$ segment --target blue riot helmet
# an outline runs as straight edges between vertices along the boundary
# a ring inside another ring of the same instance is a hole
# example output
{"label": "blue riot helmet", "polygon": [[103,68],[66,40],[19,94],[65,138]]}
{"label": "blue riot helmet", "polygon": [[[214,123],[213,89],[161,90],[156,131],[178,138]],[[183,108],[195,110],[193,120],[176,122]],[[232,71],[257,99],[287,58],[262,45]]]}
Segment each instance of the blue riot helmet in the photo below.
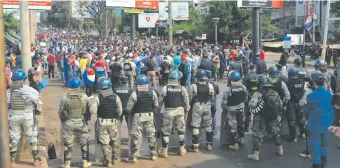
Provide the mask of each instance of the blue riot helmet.
{"label": "blue riot helmet", "polygon": [[24,71],[20,69],[14,71],[11,79],[13,80],[11,81],[22,81],[26,79],[26,75]]}
{"label": "blue riot helmet", "polygon": [[235,71],[231,72],[231,74],[229,76],[229,78],[232,82],[236,82],[241,80],[241,77],[239,72]]}
{"label": "blue riot helmet", "polygon": [[290,67],[288,70],[288,78],[291,79],[298,79],[299,77],[299,69],[295,67]]}
{"label": "blue riot helmet", "polygon": [[323,76],[322,72],[318,71],[315,71],[311,73],[311,77],[312,81],[319,83],[323,83],[325,80],[324,76]]}
{"label": "blue riot helmet", "polygon": [[98,83],[98,88],[101,89],[105,89],[113,87],[112,86],[111,80],[110,79],[106,77],[102,77],[102,79],[101,77]]}
{"label": "blue riot helmet", "polygon": [[179,71],[178,70],[174,70],[170,72],[168,77],[170,78],[168,79],[172,79],[179,80],[181,77],[181,75]]}
{"label": "blue riot helmet", "polygon": [[144,85],[149,84],[149,78],[145,75],[138,75],[136,79],[137,86],[138,85]]}
{"label": "blue riot helmet", "polygon": [[263,74],[259,74],[257,77],[258,82],[260,87],[271,86],[273,86],[269,84],[268,77],[267,76]]}
{"label": "blue riot helmet", "polygon": [[71,79],[69,83],[69,87],[72,88],[80,88],[82,86],[82,82],[78,77],[74,77],[76,78]]}
{"label": "blue riot helmet", "polygon": [[196,72],[196,75],[197,79],[201,80],[205,80],[208,79],[206,71],[202,69],[198,69]]}
{"label": "blue riot helmet", "polygon": [[314,64],[315,70],[319,70],[320,68],[325,66],[325,64],[323,60],[319,59],[315,60]]}
{"label": "blue riot helmet", "polygon": [[269,77],[273,78],[277,78],[279,75],[279,71],[277,67],[276,66],[272,66],[268,68],[268,71]]}

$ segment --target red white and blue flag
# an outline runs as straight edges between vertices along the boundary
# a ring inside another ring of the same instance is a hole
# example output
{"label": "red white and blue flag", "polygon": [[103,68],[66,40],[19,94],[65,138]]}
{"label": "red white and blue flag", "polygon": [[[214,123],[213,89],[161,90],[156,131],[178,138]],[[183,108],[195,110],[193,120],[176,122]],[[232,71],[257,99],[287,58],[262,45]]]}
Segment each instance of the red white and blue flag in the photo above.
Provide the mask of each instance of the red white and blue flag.
{"label": "red white and blue flag", "polygon": [[312,15],[308,15],[305,22],[305,30],[309,32],[312,28]]}
{"label": "red white and blue flag", "polygon": [[85,84],[91,87],[93,87],[95,82],[95,71],[91,68],[89,68],[85,70],[83,75],[83,79]]}

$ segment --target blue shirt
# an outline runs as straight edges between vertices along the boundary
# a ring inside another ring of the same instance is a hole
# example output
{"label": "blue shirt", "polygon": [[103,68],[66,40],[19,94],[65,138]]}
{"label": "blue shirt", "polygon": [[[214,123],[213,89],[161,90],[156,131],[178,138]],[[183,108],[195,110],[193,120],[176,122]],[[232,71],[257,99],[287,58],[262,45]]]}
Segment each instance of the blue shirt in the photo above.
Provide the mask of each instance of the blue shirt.
{"label": "blue shirt", "polygon": [[326,87],[319,87],[314,91],[307,96],[307,104],[304,106],[303,111],[304,115],[308,121],[307,128],[312,134],[315,133],[323,133],[328,131],[328,127],[331,126],[334,118],[334,111],[333,107],[331,103],[333,97],[331,93],[324,88]]}

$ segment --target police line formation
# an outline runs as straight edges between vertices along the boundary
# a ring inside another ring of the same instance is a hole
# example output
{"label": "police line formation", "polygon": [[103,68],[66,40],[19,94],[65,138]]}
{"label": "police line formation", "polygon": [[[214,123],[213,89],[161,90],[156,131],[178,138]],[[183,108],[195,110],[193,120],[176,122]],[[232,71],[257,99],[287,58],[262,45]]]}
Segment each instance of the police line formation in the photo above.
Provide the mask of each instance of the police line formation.
{"label": "police line formation", "polygon": [[[110,167],[120,161],[120,154],[119,127],[125,117],[130,137],[129,148],[131,162],[136,163],[138,158],[143,136],[147,137],[152,161],[160,157],[168,158],[168,145],[173,126],[177,132],[179,144],[178,154],[183,157],[188,150],[199,153],[199,139],[200,129],[204,127],[206,134],[206,150],[211,151],[213,146],[213,137],[215,133],[216,117],[216,96],[219,92],[218,84],[213,80],[211,70],[197,69],[196,74],[197,82],[187,88],[178,84],[182,74],[177,70],[170,70],[168,83],[162,87],[161,92],[149,85],[149,78],[145,75],[137,75],[136,80],[136,88],[130,85],[127,76],[120,77],[121,85],[113,88],[110,78],[103,77],[98,80],[99,95],[89,97],[81,91],[82,81],[78,78],[72,78],[69,83],[69,92],[61,99],[58,113],[63,126],[64,161],[66,168],[70,168],[73,143],[75,136],[79,136],[83,163],[84,168],[90,167],[92,163],[89,160],[89,130],[84,121],[89,120],[88,113],[97,114],[96,127],[96,137],[101,146],[104,157],[104,166]],[[284,152],[280,135],[282,116],[286,115],[290,133],[290,140],[296,143],[298,136],[306,139],[306,150],[300,154],[304,157],[311,157],[313,163],[312,168],[327,167],[327,143],[329,127],[340,123],[333,123],[334,115],[333,105],[339,110],[340,101],[337,94],[332,95],[331,91],[338,94],[340,87],[340,78],[338,74],[340,68],[336,69],[334,75],[327,71],[326,65],[320,60],[315,61],[315,71],[309,73],[301,65],[301,60],[295,59],[295,66],[288,68],[288,75],[284,72],[279,64],[268,68],[269,69],[259,75],[256,64],[250,65],[249,72],[243,79],[242,74],[235,69],[228,74],[228,88],[223,94],[221,106],[223,110],[222,116],[221,136],[228,134],[228,140],[224,141],[221,137],[221,144],[228,144],[230,149],[237,150],[244,144],[244,133],[248,131],[252,114],[252,153],[246,157],[252,160],[259,160],[261,145],[266,130],[272,135],[277,149],[277,154],[281,156]],[[39,93],[34,89],[24,84],[26,77],[25,71],[17,70],[12,75],[13,85],[7,91],[9,109],[10,147],[12,166],[15,166],[15,155],[23,127],[32,151],[35,166],[39,166],[40,162],[39,152],[37,148],[37,126],[34,121],[33,109],[39,105]],[[186,148],[184,144],[187,122],[192,131],[192,145]],[[162,142],[160,149],[156,149],[157,132],[161,134]],[[161,130],[156,130],[155,123],[161,121]],[[165,107],[165,112],[158,115],[163,103]],[[300,130],[298,135],[296,124]]]}

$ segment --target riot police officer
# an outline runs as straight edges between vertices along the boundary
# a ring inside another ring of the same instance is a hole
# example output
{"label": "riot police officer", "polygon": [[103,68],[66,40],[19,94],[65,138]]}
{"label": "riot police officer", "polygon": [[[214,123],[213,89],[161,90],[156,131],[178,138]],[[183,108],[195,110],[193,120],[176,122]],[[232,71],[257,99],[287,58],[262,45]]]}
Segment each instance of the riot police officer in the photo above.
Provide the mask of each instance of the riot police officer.
{"label": "riot police officer", "polygon": [[117,164],[120,160],[120,144],[118,127],[120,126],[119,121],[122,114],[122,104],[120,98],[111,89],[112,85],[111,81],[107,78],[101,78],[98,83],[98,87],[100,90],[98,97],[96,97],[96,101],[91,108],[94,108],[97,113],[97,119],[96,126],[98,134],[98,140],[101,145],[104,157],[104,166],[111,167],[112,163]]}
{"label": "riot police officer", "polygon": [[215,94],[214,95],[214,99],[211,103],[211,107],[212,121],[212,126],[213,134],[216,135],[216,133],[217,133],[215,129],[216,129],[216,115],[215,117],[216,111],[216,98],[219,93],[219,87],[218,83],[213,80],[212,72],[210,71],[206,71],[207,73],[208,78],[208,82],[213,85]]}
{"label": "riot police officer", "polygon": [[160,108],[164,102],[165,107],[165,111],[163,119],[162,128],[162,147],[159,152],[161,157],[168,158],[168,145],[170,138],[173,123],[175,123],[174,127],[176,127],[178,137],[179,141],[179,156],[183,156],[186,152],[184,141],[185,141],[185,130],[186,130],[185,126],[187,113],[190,109],[189,98],[186,88],[180,85],[179,86],[180,73],[177,69],[169,73],[169,80],[167,86],[163,86],[162,91],[160,98]]}
{"label": "riot police officer", "polygon": [[272,86],[273,84],[273,89],[278,93],[280,97],[282,102],[285,104],[290,100],[290,93],[285,82],[281,79],[283,78],[279,78],[279,72],[277,68],[278,67],[272,66],[268,69],[269,78],[269,82]]}
{"label": "riot police officer", "polygon": [[192,142],[193,144],[190,149],[194,152],[199,152],[199,129],[203,126],[206,130],[206,140],[207,150],[210,151],[212,150],[212,146],[213,134],[211,124],[212,126],[211,109],[211,103],[214,99],[214,89],[211,84],[207,82],[207,75],[206,70],[200,69],[196,71],[196,75],[198,82],[190,86],[189,95],[192,106],[192,120],[191,124],[192,128]]}
{"label": "riot police officer", "polygon": [[316,59],[318,60],[315,60],[315,62],[314,66],[316,71],[318,71],[322,72],[322,73],[324,77],[324,84],[327,90],[330,91],[331,91],[331,81],[333,77],[333,74],[331,72],[327,72],[327,66],[324,62],[324,61],[320,59]]}
{"label": "riot police officer", "polygon": [[9,123],[10,145],[10,152],[11,164],[13,168],[15,165],[15,159],[18,143],[23,133],[23,128],[26,132],[25,133],[28,142],[31,148],[34,161],[34,166],[36,167],[40,165],[40,159],[38,145],[38,131],[37,125],[34,120],[34,105],[39,106],[39,93],[33,88],[24,84],[24,82],[26,79],[26,73],[20,69],[13,72],[12,79],[13,82],[11,86],[7,91],[7,101],[9,109]]}
{"label": "riot police officer", "polygon": [[[243,78],[243,83],[245,86],[247,90],[249,95],[248,100],[250,100],[252,95],[256,92],[257,92],[259,88],[258,86],[258,82],[257,78],[258,74],[256,72],[256,65],[252,64],[251,66],[250,64],[250,71],[248,75]],[[245,106],[245,119],[246,117],[245,126],[245,131],[248,131],[249,129],[249,125],[251,121],[251,114],[248,107],[248,103],[246,103]]]}
{"label": "riot police officer", "polygon": [[60,102],[58,114],[60,119],[63,124],[63,132],[64,150],[64,154],[65,168],[70,168],[72,152],[72,148],[74,141],[75,136],[79,136],[80,143],[83,163],[83,167],[86,168],[90,167],[93,164],[90,162],[88,162],[88,155],[89,131],[88,127],[84,122],[84,115],[87,109],[87,105],[91,103],[88,96],[80,91],[80,87],[82,86],[82,81],[78,78],[72,78],[69,84],[70,90],[68,94],[62,97]]}
{"label": "riot police officer", "polygon": [[258,75],[259,87],[259,91],[254,93],[254,94],[249,102],[249,109],[254,115],[253,119],[252,136],[253,145],[252,146],[252,153],[246,157],[249,159],[259,161],[259,156],[261,144],[264,136],[265,126],[270,127],[266,129],[270,132],[277,147],[277,154],[282,157],[283,153],[283,148],[280,134],[281,124],[281,119],[280,110],[282,106],[282,103],[278,94],[273,88],[273,86],[269,83],[266,75],[262,74]]}
{"label": "riot police officer", "polygon": [[136,163],[139,152],[139,147],[141,146],[142,140],[143,132],[145,132],[145,136],[148,140],[152,160],[156,160],[158,156],[156,150],[156,138],[155,134],[156,132],[154,122],[154,110],[158,108],[158,98],[155,92],[149,89],[149,80],[147,76],[143,75],[138,75],[136,79],[137,88],[131,95],[128,102],[126,109],[129,114],[133,109],[133,113],[131,114],[132,120],[132,128],[131,132],[132,136],[132,146],[131,146],[133,153],[131,158],[133,163]]}
{"label": "riot police officer", "polygon": [[230,128],[230,132],[232,140],[232,144],[228,147],[235,150],[239,150],[239,146],[238,144],[239,142],[242,146],[244,144],[245,116],[244,112],[245,104],[247,103],[248,99],[248,94],[246,88],[242,83],[241,80],[241,76],[239,72],[235,71],[232,71],[229,78],[231,81],[231,86],[227,87],[227,91],[224,92],[221,106],[223,110],[227,112],[227,116],[226,117],[227,123]]}
{"label": "riot police officer", "polygon": [[291,93],[291,97],[287,105],[287,115],[288,125],[290,132],[290,138],[293,142],[297,142],[297,138],[296,125],[298,125],[300,130],[300,136],[305,139],[305,133],[304,124],[299,121],[303,118],[302,112],[302,108],[299,102],[302,98],[303,98],[305,89],[304,91],[305,78],[304,74],[299,74],[299,69],[295,67],[292,67],[288,69],[288,77],[289,81],[287,85],[290,93]]}
{"label": "riot police officer", "polygon": [[122,103],[123,113],[123,114],[120,119],[121,124],[123,121],[123,117],[125,117],[125,120],[128,125],[128,129],[129,127],[130,129],[129,124],[132,124],[129,121],[129,115],[127,111],[126,110],[127,103],[130,96],[133,91],[133,89],[129,87],[128,86],[128,78],[124,76],[123,75],[120,79],[121,81],[121,85],[116,89],[116,93],[119,97]]}

